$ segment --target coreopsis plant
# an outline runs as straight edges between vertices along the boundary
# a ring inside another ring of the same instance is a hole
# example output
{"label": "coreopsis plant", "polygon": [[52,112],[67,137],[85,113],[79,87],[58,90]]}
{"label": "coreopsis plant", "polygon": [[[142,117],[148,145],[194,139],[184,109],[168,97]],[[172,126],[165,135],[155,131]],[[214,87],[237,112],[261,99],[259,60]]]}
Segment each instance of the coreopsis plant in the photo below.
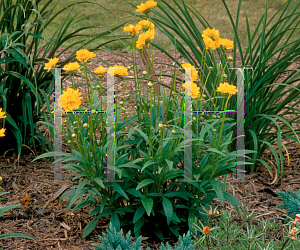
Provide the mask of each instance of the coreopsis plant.
{"label": "coreopsis plant", "polygon": [[[299,68],[290,71],[291,65],[296,62],[291,58],[297,58],[300,52],[297,17],[300,7],[297,1],[286,1],[274,15],[270,16],[268,12],[274,2],[266,6],[265,11],[259,21],[255,30],[251,31],[248,18],[241,25],[240,13],[243,0],[239,0],[235,20],[225,0],[221,0],[232,25],[235,35],[234,39],[221,38],[223,32],[216,30],[209,24],[209,20],[203,17],[201,11],[191,5],[186,4],[186,1],[168,0],[161,0],[157,6],[150,11],[153,15],[151,20],[170,41],[175,45],[177,50],[186,61],[201,69],[200,78],[207,82],[204,95],[208,96],[216,91],[217,86],[221,82],[219,68],[220,62],[224,66],[226,61],[230,62],[230,67],[222,67],[231,84],[236,85],[237,79],[236,71],[229,68],[245,68],[245,147],[258,153],[253,153],[248,161],[255,164],[246,165],[246,170],[251,172],[257,171],[263,166],[267,167],[268,171],[272,172],[272,165],[262,157],[267,150],[267,156],[273,155],[277,166],[277,172],[283,174],[284,160],[284,150],[288,153],[287,145],[283,143],[284,138],[291,140],[288,144],[296,142],[300,144],[299,132],[292,127],[290,123],[299,123],[299,119],[288,118],[290,113],[299,115],[300,111],[298,107],[299,91],[300,85],[297,81],[300,75]],[[181,64],[162,47],[154,42],[151,44],[166,54],[174,63],[176,68]],[[237,110],[236,98],[229,98],[228,109]],[[246,39],[239,34],[240,27],[247,27]],[[233,57],[227,57],[226,53],[227,49],[232,49]],[[237,66],[237,51],[239,52],[241,63]],[[218,99],[216,106],[222,106],[222,99]],[[236,148],[235,142],[229,145],[231,149]],[[228,118],[235,118],[235,114],[228,114]],[[218,54],[220,60],[216,60],[214,52]],[[235,134],[236,127],[229,129]],[[267,21],[267,17],[271,18],[272,22]],[[204,27],[199,30],[199,23]],[[270,67],[270,60],[274,61]],[[243,39],[246,43],[242,44]]]}
{"label": "coreopsis plant", "polygon": [[[210,93],[211,98],[204,97],[205,82],[197,81],[199,72],[193,64],[185,64],[175,72],[171,84],[171,90],[168,97],[161,83],[152,80],[148,69],[149,65],[154,63],[149,54],[148,65],[137,65],[134,51],[136,46],[142,49],[146,45],[153,51],[151,41],[155,38],[149,16],[148,22],[142,22],[149,24],[148,30],[142,28],[136,44],[132,35],[132,50],[133,64],[128,66],[122,65],[111,66],[106,69],[100,67],[93,72],[87,69],[89,65],[89,58],[83,65],[86,92],[80,94],[87,97],[88,103],[81,104],[78,90],[74,86],[61,95],[61,108],[77,112],[66,113],[63,129],[64,140],[72,150],[72,154],[63,154],[63,162],[68,162],[63,168],[74,171],[76,175],[72,180],[78,182],[61,196],[61,200],[68,197],[67,208],[75,211],[87,205],[90,209],[91,220],[84,229],[83,238],[90,234],[103,216],[109,216],[110,221],[118,232],[123,225],[133,225],[136,239],[141,232],[147,236],[154,236],[163,241],[165,237],[185,233],[197,219],[208,220],[208,216],[200,213],[214,198],[218,198],[222,205],[225,199],[237,209],[241,206],[237,199],[224,190],[230,187],[217,180],[217,177],[237,172],[236,161],[237,152],[228,150],[227,144],[234,139],[231,133],[226,134],[226,130],[235,124],[233,120],[225,117],[208,115],[204,116],[198,115],[186,123],[192,123],[192,138],[187,141],[183,135],[185,131],[184,106],[184,93],[190,97],[193,109],[202,108],[207,110],[220,98],[224,105],[218,108],[224,108],[230,97],[234,95],[232,88],[221,81],[219,81],[221,94],[216,91]],[[108,142],[108,124],[112,120],[102,108],[105,86],[96,87],[91,79],[102,80],[105,76],[110,79],[114,76],[115,85],[114,142]],[[184,150],[188,143],[192,146],[191,165],[191,178],[197,182],[186,181],[184,167],[185,157]],[[178,72],[186,70],[192,82],[182,82],[179,92],[175,87]],[[129,95],[125,96],[126,83],[128,79],[135,81],[135,88]],[[160,84],[162,101],[157,102],[153,86]],[[50,152],[34,158],[52,157],[58,152]],[[124,92],[119,92],[118,82],[124,80]],[[115,170],[114,181],[107,180],[110,171]],[[152,8],[150,4],[139,9],[143,12],[147,12]],[[130,108],[134,112],[129,114],[124,112]],[[85,52],[79,60],[83,58],[91,53]],[[63,67],[72,70],[70,64]],[[92,73],[103,77],[91,77]],[[133,77],[128,74],[133,69]],[[180,92],[182,85],[185,93]],[[113,157],[113,163],[109,162]],[[210,228],[210,234],[214,228]],[[116,146],[111,149],[112,144]]]}

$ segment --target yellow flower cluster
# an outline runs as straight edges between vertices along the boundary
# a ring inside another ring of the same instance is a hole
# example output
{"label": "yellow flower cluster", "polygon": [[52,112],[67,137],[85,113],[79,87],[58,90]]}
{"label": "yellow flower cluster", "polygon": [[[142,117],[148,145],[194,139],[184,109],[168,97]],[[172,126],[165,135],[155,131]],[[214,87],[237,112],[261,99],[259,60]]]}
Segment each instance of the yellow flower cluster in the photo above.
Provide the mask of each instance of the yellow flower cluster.
{"label": "yellow flower cluster", "polygon": [[126,67],[122,66],[114,65],[113,67],[109,67],[108,71],[107,73],[111,75],[114,75],[112,74],[119,76],[124,75],[128,75],[128,69]]}
{"label": "yellow flower cluster", "polygon": [[[182,64],[182,68],[189,68],[191,69],[191,73],[190,74],[188,73],[190,78],[191,78],[191,81],[195,81],[197,80],[198,72],[195,68],[196,67],[190,64],[184,63]],[[188,72],[190,71],[186,71]]]}
{"label": "yellow flower cluster", "polygon": [[65,66],[63,69],[64,70],[72,72],[75,71],[80,68],[80,66],[78,62],[73,62],[75,63],[69,63],[66,65]]}
{"label": "yellow flower cluster", "polygon": [[[93,53],[86,49],[82,49],[76,52],[76,56],[77,60],[81,62],[82,61],[86,62],[96,56],[97,55]],[[63,70],[70,71],[68,72],[73,72],[79,69],[82,66],[77,62],[70,62],[64,66]],[[128,71],[128,69],[123,66],[114,65],[114,67],[109,67],[114,69],[114,75],[128,75],[127,69]],[[59,59],[57,58],[52,58],[54,59],[50,59],[49,63],[45,63],[45,65],[44,69],[48,69],[49,73],[49,69],[55,66]],[[94,70],[94,73],[100,76],[101,75],[105,74],[107,71],[104,67],[100,65],[97,69]],[[132,32],[136,33],[136,31],[137,30],[140,30],[142,26],[141,25],[137,25],[137,27],[135,31],[134,29],[136,28],[132,25],[133,26],[129,26],[131,25],[127,26],[126,31]],[[147,23],[143,23],[141,24],[148,25],[148,23]],[[149,27],[155,27],[153,26],[155,25],[151,26],[151,22]],[[125,32],[125,27],[124,30]]]}
{"label": "yellow flower cluster", "polygon": [[223,83],[220,83],[220,85],[217,89],[217,91],[222,93],[225,94],[236,94],[237,92],[236,86],[228,84],[227,82]]}
{"label": "yellow flower cluster", "polygon": [[142,20],[141,22],[140,20],[136,26],[138,27],[139,31],[140,29],[144,32],[149,31],[147,30],[151,30],[155,31],[154,30],[155,25],[151,22],[148,20]]}
{"label": "yellow flower cluster", "polygon": [[150,10],[157,5],[157,4],[158,3],[153,0],[149,0],[145,3],[141,3],[141,5],[138,5],[136,11],[136,12],[140,12],[141,14],[143,13],[147,13],[145,14],[149,13]]}
{"label": "yellow flower cluster", "polygon": [[51,68],[55,67],[56,64],[59,60],[59,58],[52,58],[54,59],[50,59],[48,63],[45,63],[45,67],[44,68],[45,70],[48,69],[47,73],[48,72],[49,72]]}
{"label": "yellow flower cluster", "polygon": [[132,37],[139,33],[140,28],[141,27],[137,25],[135,26],[131,24],[127,26],[126,26],[123,28],[124,32],[129,32],[131,33],[131,37]]}
{"label": "yellow flower cluster", "polygon": [[154,39],[154,37],[155,31],[153,30],[149,30],[147,31],[143,34],[144,33],[140,34],[140,35],[137,42],[136,43],[138,49],[141,49],[145,46],[143,45],[148,45],[149,48],[149,44],[150,40]]}
{"label": "yellow flower cluster", "polygon": [[91,52],[86,49],[82,49],[76,52],[76,56],[77,60],[81,62],[82,61],[86,62],[91,59],[95,57],[97,55],[95,54],[92,52]]}
{"label": "yellow flower cluster", "polygon": [[[138,34],[141,29],[142,34],[141,32],[136,43],[136,47],[141,50],[147,44],[149,48],[149,44],[152,39],[154,39],[155,30],[154,29],[154,24],[148,20],[143,20],[138,22],[139,23],[135,26],[131,24],[128,25],[123,28],[124,32],[129,32],[131,36],[132,37],[133,37]],[[137,6],[137,10],[135,11],[142,13],[149,13],[150,9],[151,9],[157,5],[157,4],[158,3],[153,0],[148,0],[147,2]]]}
{"label": "yellow flower cluster", "polygon": [[[200,90],[200,86],[199,88],[196,83],[191,82],[191,87],[189,88],[188,86],[186,87],[188,92],[187,94],[193,97],[191,98],[195,98],[194,99],[199,97]],[[185,83],[181,86],[185,88]]]}
{"label": "yellow flower cluster", "polygon": [[210,49],[214,50],[220,47],[221,45],[225,47],[225,49],[232,49],[234,46],[232,41],[228,39],[226,39],[220,38],[219,31],[214,29],[207,28],[207,29],[203,31],[202,37],[207,49],[212,48]]}
{"label": "yellow flower cluster", "polygon": [[106,73],[107,71],[101,64],[95,71],[94,69],[94,73],[98,75],[102,75]]}
{"label": "yellow flower cluster", "polygon": [[60,106],[66,111],[73,111],[73,110],[78,108],[81,104],[81,99],[84,97],[80,97],[81,93],[80,94],[79,89],[75,90],[71,88],[67,88],[69,89],[63,91],[63,93],[60,97]]}
{"label": "yellow flower cluster", "polygon": [[[5,113],[6,112],[2,112],[2,108],[0,108],[0,117],[1,119],[6,118]],[[1,128],[3,129],[0,129],[0,137],[4,137],[6,135],[4,134],[6,129],[5,128]]]}

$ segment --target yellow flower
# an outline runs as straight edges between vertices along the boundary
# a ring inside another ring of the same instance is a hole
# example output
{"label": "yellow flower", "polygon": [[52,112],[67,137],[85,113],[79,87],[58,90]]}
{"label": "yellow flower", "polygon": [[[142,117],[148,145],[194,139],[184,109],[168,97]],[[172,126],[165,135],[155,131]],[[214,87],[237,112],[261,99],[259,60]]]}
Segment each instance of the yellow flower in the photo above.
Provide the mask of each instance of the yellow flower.
{"label": "yellow flower", "polygon": [[66,111],[72,111],[80,106],[82,97],[79,97],[81,93],[80,94],[79,89],[75,90],[71,88],[66,89],[68,90],[64,90],[62,96],[61,94],[60,104],[61,108],[62,108]]}
{"label": "yellow flower", "polygon": [[93,54],[95,53],[89,51],[86,49],[82,49],[76,52],[76,57],[78,61],[82,61],[86,62],[96,56],[96,54]]}
{"label": "yellow flower", "polygon": [[148,0],[147,2],[143,4],[144,3],[140,3],[142,4],[137,6],[136,12],[140,12],[141,14],[145,12],[146,13],[148,13],[149,12],[151,8],[155,7],[157,4],[158,3],[153,0]]}
{"label": "yellow flower", "polygon": [[5,128],[1,128],[3,129],[0,129],[0,137],[4,137],[6,135],[4,133],[6,129]]}
{"label": "yellow flower", "polygon": [[141,28],[141,27],[137,25],[135,26],[131,24],[128,26],[126,26],[123,28],[124,32],[129,32],[131,33],[131,37],[132,37],[139,33],[139,31]]}
{"label": "yellow flower", "polygon": [[191,78],[191,81],[195,81],[197,80],[198,72],[195,68],[196,67],[190,64],[185,63],[181,65],[183,66],[181,67],[186,68],[191,68],[191,76],[189,73],[189,77]]}
{"label": "yellow flower", "polygon": [[[122,66],[114,65],[113,67],[109,67],[108,72],[108,74],[112,75],[113,74],[119,76],[124,75],[128,75],[128,69],[126,67]],[[112,71],[113,70],[115,71]]]}
{"label": "yellow flower", "polygon": [[220,47],[220,43],[219,32],[220,31],[208,28],[205,30],[204,30],[202,35],[201,35],[206,46],[206,49],[212,48],[210,49],[214,50]]}
{"label": "yellow flower", "polygon": [[5,113],[6,112],[2,112],[2,108],[0,108],[0,118],[6,118]]}
{"label": "yellow flower", "polygon": [[2,182],[2,177],[0,175],[0,182]]}
{"label": "yellow flower", "polygon": [[139,24],[135,25],[140,28],[138,29],[142,29],[143,32],[145,32],[149,30],[154,30],[155,25],[151,22],[148,20],[143,20],[137,23]]}
{"label": "yellow flower", "polygon": [[107,71],[101,64],[95,71],[94,69],[94,73],[98,75],[102,75],[106,73]]}
{"label": "yellow flower", "polygon": [[234,46],[233,41],[232,41],[228,39],[219,38],[221,39],[219,39],[220,45],[222,45],[227,49],[232,49]]}
{"label": "yellow flower", "polygon": [[154,39],[155,30],[149,30],[147,31],[143,34],[144,33],[140,34],[140,35],[137,42],[136,43],[136,47],[139,49],[143,49],[141,48],[145,47],[143,46],[148,44],[149,47],[149,44],[150,40]]}
{"label": "yellow flower", "polygon": [[220,85],[217,90],[217,91],[222,93],[225,94],[236,94],[237,92],[236,86],[228,84],[227,82],[223,83],[220,83]]}
{"label": "yellow flower", "polygon": [[48,63],[45,63],[45,68],[44,66],[45,71],[47,69],[49,70],[46,72],[48,72],[51,70],[49,69],[55,67],[56,64],[59,60],[59,58],[52,58],[54,59],[50,59]]}
{"label": "yellow flower", "polygon": [[78,62],[73,62],[75,63],[69,63],[62,69],[64,70],[73,72],[71,71],[75,71],[80,68],[80,66]]}
{"label": "yellow flower", "polygon": [[[199,92],[200,87],[196,86],[198,85],[192,82],[191,83],[191,88],[186,87],[188,92],[187,94],[191,96],[193,97],[191,98],[195,98],[194,99],[199,97],[200,91]],[[185,88],[185,83],[181,86]]]}

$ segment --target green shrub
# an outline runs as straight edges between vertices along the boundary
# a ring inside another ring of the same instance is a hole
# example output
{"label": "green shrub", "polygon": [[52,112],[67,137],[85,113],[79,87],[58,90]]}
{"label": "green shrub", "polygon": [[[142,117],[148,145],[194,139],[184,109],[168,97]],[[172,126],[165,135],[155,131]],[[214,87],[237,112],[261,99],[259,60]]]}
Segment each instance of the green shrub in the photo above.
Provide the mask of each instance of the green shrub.
{"label": "green shrub", "polygon": [[136,240],[138,241],[134,243],[130,243],[132,237],[130,236],[131,232],[129,231],[126,236],[126,239],[124,239],[123,232],[122,228],[120,232],[116,233],[116,230],[110,222],[109,226],[109,230],[107,229],[106,228],[107,234],[103,233],[102,233],[104,237],[103,238],[99,236],[99,238],[102,242],[101,246],[93,245],[92,246],[96,247],[96,250],[142,250],[141,246],[140,248],[141,242],[141,236]]}
{"label": "green shrub", "polygon": [[296,214],[300,214],[300,190],[298,190],[298,193],[294,192],[292,188],[291,188],[290,192],[278,191],[276,192],[280,195],[278,197],[282,199],[284,201],[284,205],[280,205],[277,207],[287,210],[287,215],[292,218],[295,218]]}
{"label": "green shrub", "polygon": [[[99,240],[100,238],[102,244],[99,246],[95,245],[91,245],[93,246],[98,250],[142,250],[142,247],[140,247],[141,243],[141,237],[143,236],[139,236],[139,237],[135,243],[130,243],[131,241],[131,231],[127,232],[126,239],[124,239],[123,231],[121,228],[121,231],[117,233],[116,230],[110,222],[109,226],[109,230],[107,229],[106,228],[107,234],[103,233],[103,237],[99,236]],[[192,241],[190,236],[190,232],[188,232],[186,236],[184,233],[183,237],[179,236],[179,239],[176,245],[175,244],[175,249],[170,246],[168,242],[165,247],[163,243],[160,247],[160,250],[191,250],[195,249],[196,245]],[[150,249],[148,246],[146,250]]]}

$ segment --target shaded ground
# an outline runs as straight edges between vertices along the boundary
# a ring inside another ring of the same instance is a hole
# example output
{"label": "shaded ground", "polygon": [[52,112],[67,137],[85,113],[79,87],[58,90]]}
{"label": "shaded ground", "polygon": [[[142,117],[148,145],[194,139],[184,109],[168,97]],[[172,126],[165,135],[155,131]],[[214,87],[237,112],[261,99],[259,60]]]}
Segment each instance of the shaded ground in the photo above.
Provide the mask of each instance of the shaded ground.
{"label": "shaded ground", "polygon": [[[73,213],[66,210],[66,200],[58,204],[59,196],[65,191],[65,187],[73,184],[67,181],[70,172],[64,171],[63,175],[64,183],[53,182],[53,168],[47,159],[31,162],[34,157],[30,150],[24,150],[23,155],[20,159],[20,166],[16,161],[16,155],[0,156],[0,165],[9,166],[1,169],[1,175],[3,179],[2,187],[4,192],[10,192],[4,200],[0,201],[0,207],[20,203],[20,200],[30,195],[31,202],[27,205],[22,205],[12,210],[11,214],[0,218],[0,234],[15,232],[23,233],[35,238],[35,241],[17,238],[0,241],[0,246],[4,249],[54,249],[75,250],[94,249],[90,244],[99,244],[97,235],[101,235],[106,230],[109,219],[101,218],[96,228],[86,239],[82,241],[82,233],[84,228],[90,221],[88,209],[81,209]],[[290,155],[290,163],[288,167],[286,154],[284,154],[285,163],[282,183],[278,182],[275,186],[269,184],[274,180],[264,168],[259,173],[247,174],[245,179],[252,182],[234,183],[235,176],[228,177],[227,182],[233,188],[229,192],[239,199],[244,208],[248,207],[251,212],[254,208],[259,215],[253,220],[270,219],[283,216],[285,211],[276,208],[282,202],[274,191],[288,191],[292,188],[297,191],[300,183],[300,149],[299,145],[292,144],[287,146]],[[118,64],[126,66],[130,65],[126,60],[107,52],[97,52],[97,56],[109,61],[113,64]],[[159,242],[150,237],[142,237],[142,245],[145,249],[148,245],[151,249],[159,249]],[[160,52],[155,52],[155,58],[161,62],[170,63],[169,59]],[[222,209],[234,211],[232,206],[225,202],[222,207],[217,198],[213,202]],[[133,91],[134,85],[127,84],[125,90],[126,94]],[[124,236],[130,229],[133,237],[133,227],[123,227]],[[171,245],[179,239],[166,239]],[[100,64],[92,63],[91,69],[97,68]],[[130,52],[123,51],[123,55],[130,56]],[[64,87],[70,86],[70,81],[66,81]],[[169,68],[165,67],[163,73],[167,73]],[[70,50],[61,56],[67,57]],[[270,159],[274,164],[276,160]],[[242,219],[236,215],[237,220]],[[68,150],[64,145],[63,150]],[[166,83],[170,80],[166,78]]]}

